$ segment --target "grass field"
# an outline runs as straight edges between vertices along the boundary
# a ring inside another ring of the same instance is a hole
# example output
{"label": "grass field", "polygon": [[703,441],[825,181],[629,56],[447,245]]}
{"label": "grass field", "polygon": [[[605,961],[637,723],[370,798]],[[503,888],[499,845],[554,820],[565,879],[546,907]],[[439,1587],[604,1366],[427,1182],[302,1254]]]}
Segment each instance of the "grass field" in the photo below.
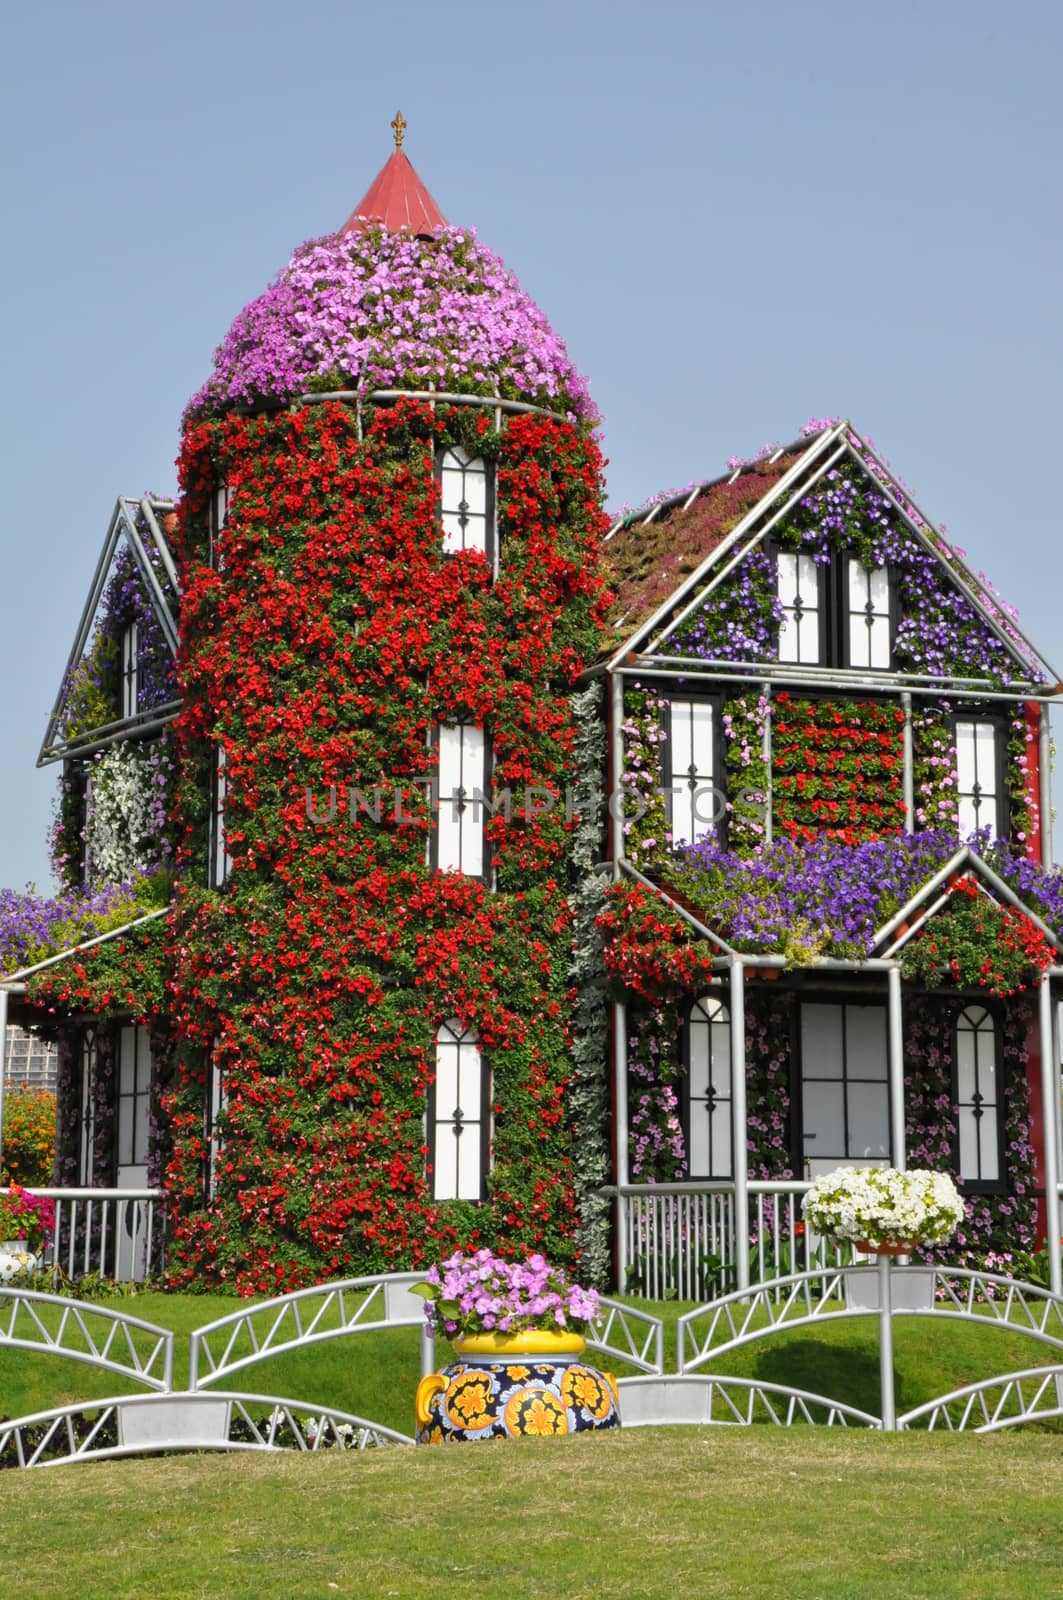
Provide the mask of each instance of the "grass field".
{"label": "grass field", "polygon": [[[526,1440],[440,1450],[390,1449],[358,1455],[190,1455],[1,1474],[0,1594],[32,1600],[216,1600],[286,1600],[343,1595],[385,1600],[454,1595],[483,1600],[533,1598],[756,1596],[768,1600],[1063,1600],[1063,1438],[1041,1430],[988,1438],[940,1435],[883,1436],[857,1431],[717,1427],[638,1430],[566,1440]],[[338,1340],[257,1363],[229,1386],[333,1403],[409,1433],[419,1351],[415,1330],[395,1330]],[[894,1330],[900,1408],[981,1376],[1054,1359],[1051,1349],[1000,1328],[900,1317]],[[864,1319],[786,1334],[723,1359],[722,1370],[800,1385],[878,1411],[876,1319]],[[134,1386],[48,1355],[0,1349],[0,1414],[14,1415]],[[175,1328],[179,1341],[175,1376],[183,1384],[189,1331],[235,1309],[233,1300],[146,1294],[124,1303],[123,1310]],[[678,1306],[651,1307],[667,1317],[671,1338]]]}
{"label": "grass field", "polygon": [[640,1430],[559,1440],[525,1440],[431,1450],[396,1448],[360,1456],[182,1457],[4,1474],[0,1586],[9,1600],[331,1600],[408,1600],[451,1595],[477,1600],[718,1597],[794,1600],[1045,1600],[1063,1595],[1063,1455],[1057,1437],[878,1436],[867,1433],[757,1428]]}

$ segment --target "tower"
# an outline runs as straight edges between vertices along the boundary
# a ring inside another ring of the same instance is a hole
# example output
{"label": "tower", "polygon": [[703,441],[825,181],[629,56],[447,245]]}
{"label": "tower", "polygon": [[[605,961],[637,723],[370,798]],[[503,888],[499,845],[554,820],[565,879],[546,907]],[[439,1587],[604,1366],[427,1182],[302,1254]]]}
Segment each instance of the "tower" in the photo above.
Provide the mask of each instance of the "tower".
{"label": "tower", "polygon": [[174,1281],[228,1281],[246,1292],[296,1286],[316,1277],[407,1266],[461,1243],[570,1255],[578,1223],[578,1130],[569,1111],[575,1003],[571,984],[577,723],[572,698],[576,673],[593,654],[602,594],[595,553],[602,528],[595,407],[563,344],[511,274],[468,230],[448,226],[401,149],[403,122],[396,120],[396,151],[340,231],[301,247],[269,288],[238,315],[184,421],[176,550],[181,590],[177,896],[170,929],[170,989],[177,1040],[175,1075],[165,1103],[174,1142],[167,1183],[179,1211],[169,1260]]}

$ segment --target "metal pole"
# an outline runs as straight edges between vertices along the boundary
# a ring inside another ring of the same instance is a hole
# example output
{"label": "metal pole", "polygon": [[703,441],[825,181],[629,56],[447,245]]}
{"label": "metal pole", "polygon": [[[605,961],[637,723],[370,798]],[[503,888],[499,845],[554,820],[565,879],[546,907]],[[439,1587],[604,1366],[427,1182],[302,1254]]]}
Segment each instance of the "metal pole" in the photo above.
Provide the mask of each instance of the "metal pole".
{"label": "metal pole", "polygon": [[422,1326],[420,1336],[420,1360],[421,1376],[425,1377],[434,1372],[436,1364],[435,1355],[435,1342],[433,1329],[428,1323],[426,1318]]}
{"label": "metal pole", "polygon": [[905,830],[910,833],[915,832],[914,769],[914,752],[912,718],[912,694],[905,690],[900,697],[904,714],[903,739],[903,795],[905,811]]}
{"label": "metal pole", "polygon": [[1047,702],[1040,707],[1039,746],[1039,772],[1040,794],[1039,798],[1041,849],[1041,862],[1046,867],[1051,866],[1053,859],[1052,794],[1050,709]]}
{"label": "metal pole", "polygon": [[1039,1023],[1043,1112],[1043,1163],[1048,1261],[1051,1291],[1057,1296],[1063,1294],[1063,1267],[1060,1242],[1059,1145],[1060,1104],[1058,1068],[1054,1057],[1050,978],[1045,974],[1039,983]]}
{"label": "metal pole", "polygon": [[627,1050],[626,1005],[618,1001],[613,1008],[614,1076],[614,1093],[616,1140],[616,1178],[618,1190],[615,1204],[617,1256],[618,1291],[625,1292],[629,1265],[627,1245],[627,1213],[632,1199],[624,1196],[623,1187],[629,1184]]}
{"label": "metal pole", "polygon": [[874,676],[836,669],[807,666],[782,667],[775,665],[732,663],[716,660],[654,654],[639,656],[633,663],[612,668],[614,672],[643,679],[654,677],[674,678],[678,672],[691,682],[723,682],[733,686],[736,679],[752,682],[768,669],[773,684],[812,690],[825,686],[837,692],[859,692],[880,693],[905,689],[914,695],[936,699],[946,694],[954,701],[971,699],[983,702],[1058,704],[1057,692],[1043,693],[1030,684],[1019,684],[1007,691],[993,690],[991,680],[948,680],[927,675],[907,674],[901,676],[879,672]]}
{"label": "metal pole", "polygon": [[891,1283],[892,1260],[888,1254],[880,1252],[877,1257],[878,1265],[880,1307],[879,1312],[881,1415],[883,1431],[896,1431],[896,1414],[892,1322],[892,1306]]}
{"label": "metal pole", "polygon": [[765,766],[764,821],[765,831],[764,835],[765,843],[770,845],[773,840],[773,756],[772,726],[773,716],[772,686],[770,681],[765,681],[760,690],[765,703],[765,716],[762,745],[762,758]]}
{"label": "metal pole", "polygon": [[904,1098],[904,1052],[901,974],[899,967],[892,967],[888,973],[888,1061],[891,1140],[891,1164],[900,1171],[906,1170],[906,1132]]}
{"label": "metal pole", "polygon": [[736,1284],[739,1289],[748,1288],[750,1279],[749,1200],[748,1148],[746,1092],[744,967],[740,958],[734,957],[730,964],[730,1029],[732,1084],[732,1136],[735,1218],[734,1231],[736,1262]]}

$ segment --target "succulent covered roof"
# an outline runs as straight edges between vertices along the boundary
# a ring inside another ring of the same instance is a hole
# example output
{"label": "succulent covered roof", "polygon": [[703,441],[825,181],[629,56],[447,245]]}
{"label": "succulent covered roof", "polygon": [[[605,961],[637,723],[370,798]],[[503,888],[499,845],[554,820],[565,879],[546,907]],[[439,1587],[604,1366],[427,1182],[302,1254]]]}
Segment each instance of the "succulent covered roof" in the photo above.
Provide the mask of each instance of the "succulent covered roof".
{"label": "succulent covered roof", "polygon": [[492,394],[536,404],[593,423],[599,418],[585,378],[575,369],[564,343],[503,262],[480,243],[472,230],[445,226],[426,236],[372,222],[359,230],[346,223],[344,231],[302,244],[266,290],[239,313],[214,358],[214,372],[188,405],[186,416],[212,415],[239,406],[290,400],[303,392],[350,388],[364,395],[381,388],[436,389]]}
{"label": "succulent covered roof", "polygon": [[631,636],[723,540],[800,458],[803,448],[795,446],[766,460],[757,460],[679,496],[672,497],[645,511],[632,513],[616,525],[603,545],[604,575],[615,597],[607,619],[607,649]]}

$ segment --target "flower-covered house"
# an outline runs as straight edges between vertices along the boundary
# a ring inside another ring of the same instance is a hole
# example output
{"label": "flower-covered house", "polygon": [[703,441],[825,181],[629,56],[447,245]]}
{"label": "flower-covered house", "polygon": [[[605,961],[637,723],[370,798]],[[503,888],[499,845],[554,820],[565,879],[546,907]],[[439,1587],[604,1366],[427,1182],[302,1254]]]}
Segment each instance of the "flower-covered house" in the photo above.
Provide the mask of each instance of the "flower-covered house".
{"label": "flower-covered house", "polygon": [[[870,443],[848,421],[810,423],[802,439],[619,520],[606,537],[602,558],[613,596],[604,662],[614,781],[639,797],[626,814],[614,808],[610,844],[617,880],[605,896],[606,965],[613,985],[614,1104],[623,1130],[616,1167],[624,1263],[639,1278],[700,1293],[721,1259],[782,1261],[796,1231],[785,1188],[841,1165],[915,1165],[954,1172],[969,1203],[957,1248],[973,1258],[1033,1251],[1050,1216],[1058,1238],[1058,1074],[1051,986],[1058,973],[1063,882],[1050,868],[1048,702],[1060,685],[1004,603],[941,537]],[[689,1277],[673,1263],[679,1243]]]}
{"label": "flower-covered house", "polygon": [[304,247],[235,321],[183,421],[178,502],[118,502],[41,754],[63,765],[54,849],[65,892],[53,903],[21,901],[2,931],[6,1000],[60,1040],[59,1183],[128,1190],[165,1201],[169,1279],[256,1291],[411,1264],[464,1245],[580,1258],[586,1278],[697,1292],[775,1263],[802,1183],[833,1164],[918,1162],[955,1171],[972,1203],[964,1250],[1030,1250],[1058,1210],[1057,1095],[1051,1020],[1063,887],[1047,867],[1048,701],[1057,684],[1004,605],[937,532],[850,423],[813,424],[799,442],[607,525],[593,403],[563,344],[508,270],[467,230],[449,226],[403,154],[398,118],[395,153],[343,228]]}

